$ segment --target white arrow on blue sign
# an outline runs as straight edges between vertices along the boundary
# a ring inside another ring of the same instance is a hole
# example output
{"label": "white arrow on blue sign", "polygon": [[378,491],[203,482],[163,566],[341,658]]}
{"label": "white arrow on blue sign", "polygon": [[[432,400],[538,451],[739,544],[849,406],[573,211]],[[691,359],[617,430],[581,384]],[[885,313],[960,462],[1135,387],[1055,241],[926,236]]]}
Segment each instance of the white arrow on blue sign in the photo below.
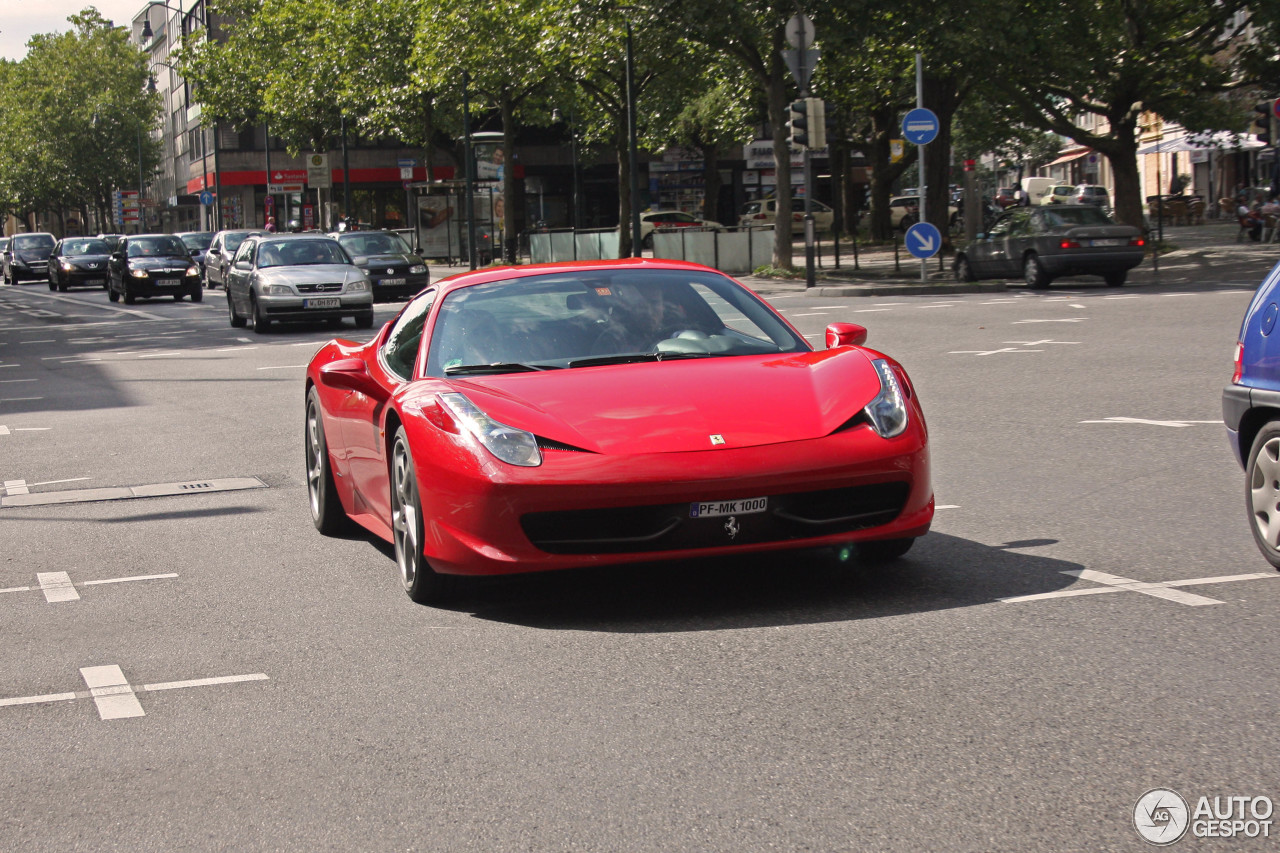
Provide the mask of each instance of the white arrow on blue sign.
{"label": "white arrow on blue sign", "polygon": [[208,190],[204,190],[199,195],[199,200],[202,205],[209,206],[213,204],[215,199],[214,194]]}
{"label": "white arrow on blue sign", "polygon": [[907,113],[902,122],[902,130],[905,139],[913,144],[920,145],[927,145],[935,139],[939,131],[939,122],[937,117],[931,110],[924,108],[917,108]]}
{"label": "white arrow on blue sign", "polygon": [[905,237],[906,248],[910,254],[917,258],[926,259],[935,255],[941,247],[942,238],[939,229],[935,226],[926,222],[913,224],[907,231]]}

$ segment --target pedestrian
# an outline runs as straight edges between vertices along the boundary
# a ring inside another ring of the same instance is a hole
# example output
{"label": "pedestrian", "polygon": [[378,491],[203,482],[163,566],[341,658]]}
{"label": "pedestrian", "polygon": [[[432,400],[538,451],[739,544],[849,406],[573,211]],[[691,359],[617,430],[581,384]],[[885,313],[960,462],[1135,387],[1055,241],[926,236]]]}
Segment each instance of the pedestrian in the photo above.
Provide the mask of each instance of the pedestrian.
{"label": "pedestrian", "polygon": [[1262,228],[1264,224],[1264,219],[1259,211],[1248,206],[1246,196],[1242,194],[1238,199],[1237,215],[1241,228],[1249,230],[1250,239],[1255,242],[1260,241]]}
{"label": "pedestrian", "polygon": [[275,233],[277,229],[276,228],[274,217],[269,216],[266,221],[265,230],[270,233]]}

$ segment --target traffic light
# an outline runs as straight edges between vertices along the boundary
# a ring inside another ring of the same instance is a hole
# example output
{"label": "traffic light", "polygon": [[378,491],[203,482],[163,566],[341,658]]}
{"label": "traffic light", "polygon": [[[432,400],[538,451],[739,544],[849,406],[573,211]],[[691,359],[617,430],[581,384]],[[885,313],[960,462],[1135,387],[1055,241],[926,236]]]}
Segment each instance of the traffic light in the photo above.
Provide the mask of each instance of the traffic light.
{"label": "traffic light", "polygon": [[1255,134],[1257,140],[1265,145],[1273,144],[1272,128],[1273,124],[1273,102],[1268,100],[1257,103],[1253,109],[1255,115],[1251,132]]}
{"label": "traffic light", "polygon": [[789,131],[789,140],[791,147],[805,148],[810,146],[810,131],[811,125],[810,104],[811,99],[806,98],[795,101],[790,104],[788,125]]}

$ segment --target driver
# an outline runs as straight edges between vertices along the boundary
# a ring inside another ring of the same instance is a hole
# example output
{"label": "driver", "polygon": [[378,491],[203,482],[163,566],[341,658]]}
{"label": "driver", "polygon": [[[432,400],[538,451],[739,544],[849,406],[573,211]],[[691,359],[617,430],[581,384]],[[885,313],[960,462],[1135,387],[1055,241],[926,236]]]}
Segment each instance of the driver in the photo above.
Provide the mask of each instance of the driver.
{"label": "driver", "polygon": [[643,287],[628,283],[614,284],[612,290],[616,301],[611,305],[609,322],[592,347],[593,355],[652,351],[658,342],[669,335],[673,328],[672,306],[668,306],[662,285]]}

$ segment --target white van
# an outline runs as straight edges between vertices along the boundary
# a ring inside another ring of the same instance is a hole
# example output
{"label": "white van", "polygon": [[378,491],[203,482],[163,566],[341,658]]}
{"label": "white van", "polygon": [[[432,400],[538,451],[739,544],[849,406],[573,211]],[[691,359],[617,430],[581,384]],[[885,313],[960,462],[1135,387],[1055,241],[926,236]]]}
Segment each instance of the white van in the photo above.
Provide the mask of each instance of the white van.
{"label": "white van", "polygon": [[1060,183],[1057,179],[1046,177],[1029,177],[1021,179],[1021,188],[1028,194],[1031,206],[1040,205],[1043,201],[1045,196],[1051,192],[1052,188]]}

